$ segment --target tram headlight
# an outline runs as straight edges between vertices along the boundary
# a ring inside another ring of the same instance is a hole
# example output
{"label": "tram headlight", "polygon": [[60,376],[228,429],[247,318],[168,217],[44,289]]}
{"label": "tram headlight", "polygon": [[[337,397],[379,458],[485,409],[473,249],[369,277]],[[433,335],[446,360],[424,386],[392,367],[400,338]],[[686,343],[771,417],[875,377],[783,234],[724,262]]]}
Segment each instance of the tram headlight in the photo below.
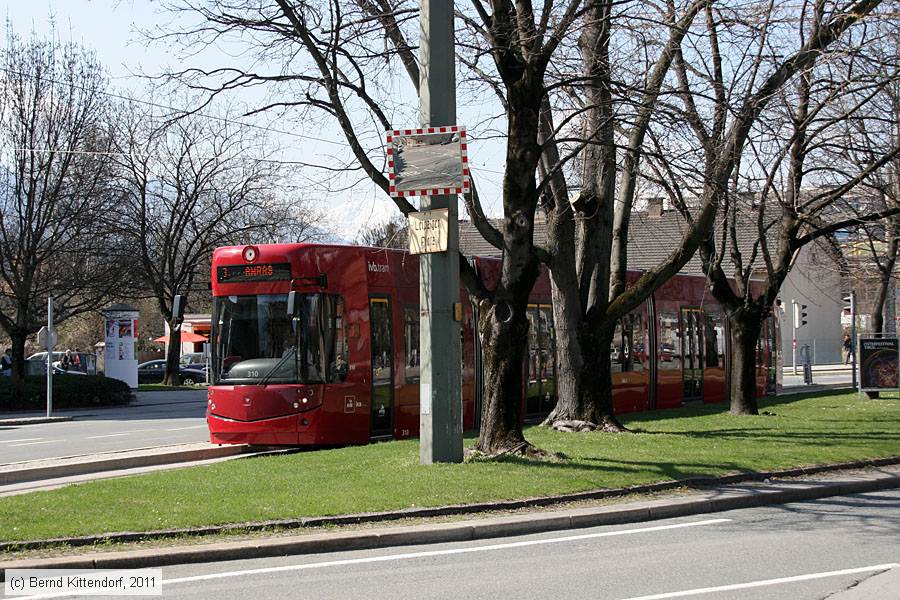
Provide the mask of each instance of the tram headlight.
{"label": "tram headlight", "polygon": [[309,401],[309,399],[307,397],[303,397],[301,400],[301,401],[303,404],[307,404]]}

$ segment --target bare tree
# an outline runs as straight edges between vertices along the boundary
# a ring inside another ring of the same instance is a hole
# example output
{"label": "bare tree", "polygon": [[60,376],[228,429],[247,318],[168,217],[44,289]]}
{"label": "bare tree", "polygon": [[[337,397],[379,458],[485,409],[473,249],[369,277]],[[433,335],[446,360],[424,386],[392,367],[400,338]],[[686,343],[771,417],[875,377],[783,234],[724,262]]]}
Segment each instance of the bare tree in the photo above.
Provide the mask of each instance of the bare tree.
{"label": "bare tree", "polygon": [[[721,181],[722,227],[705,239],[700,251],[713,295],[723,307],[729,323],[731,342],[731,412],[736,415],[757,414],[756,387],[756,346],[764,320],[770,315],[777,296],[798,252],[807,244],[854,224],[882,219],[896,213],[897,207],[876,208],[872,203],[857,203],[851,192],[894,159],[900,151],[895,141],[880,139],[865,165],[859,162],[854,166],[838,158],[852,151],[854,145],[843,140],[842,125],[860,118],[871,101],[897,74],[896,65],[872,60],[875,50],[886,40],[880,27],[857,28],[846,44],[838,44],[835,54],[807,53],[799,65],[800,76],[792,87],[781,88],[778,99],[751,136],[752,144],[737,149],[731,183]],[[845,13],[821,0],[808,4],[799,21],[805,48],[817,39],[830,38],[836,42],[841,23],[874,10],[878,3],[858,3]],[[742,187],[759,186],[749,194],[741,194]],[[753,232],[750,246],[744,243],[748,230]],[[695,119],[698,112],[688,107],[688,116]],[[719,157],[707,157],[705,164],[715,163]],[[697,128],[697,136],[702,142],[704,133]],[[883,112],[879,118],[894,118]]]}
{"label": "bare tree", "polygon": [[209,277],[213,249],[221,245],[275,241],[280,233],[292,231],[291,241],[303,241],[302,232],[312,232],[292,207],[287,206],[278,194],[281,165],[265,158],[266,139],[238,124],[199,115],[154,116],[151,111],[132,104],[123,108],[122,126],[117,136],[117,168],[121,183],[120,230],[129,247],[135,249],[133,268],[143,286],[156,301],[159,310],[169,324],[170,334],[166,359],[165,384],[178,385],[181,332],[172,315],[174,295],[187,293]]}
{"label": "bare tree", "polygon": [[[484,238],[504,253],[500,283],[490,291],[461,260],[461,276],[481,314],[480,330],[485,354],[485,403],[478,449],[489,454],[530,450],[522,435],[519,404],[527,328],[526,299],[541,262],[551,265],[559,352],[560,402],[549,422],[576,420],[614,430],[622,430],[612,411],[611,373],[607,353],[617,322],[683,266],[710,231],[752,129],[772,97],[879,2],[870,0],[835,7],[820,33],[796,44],[795,18],[774,19],[771,2],[738,8],[709,1],[617,3],[604,0],[513,4],[501,0],[458,7],[458,51],[466,72],[462,83],[493,94],[501,110],[507,149],[503,188],[503,222],[496,228],[485,216],[476,193],[464,198],[469,215]],[[359,0],[354,4],[335,0],[301,4],[283,0],[261,3],[185,0],[173,8],[203,17],[203,25],[166,33],[159,39],[209,44],[242,32],[253,32],[252,53],[280,67],[271,73],[229,66],[211,70],[186,70],[172,75],[211,98],[237,88],[266,85],[273,94],[255,110],[333,119],[343,131],[356,168],[387,193],[388,182],[381,172],[382,149],[366,143],[392,127],[391,115],[411,113],[384,96],[379,84],[401,71],[417,87],[418,71],[408,29],[417,11],[412,3]],[[633,283],[627,280],[627,242],[630,217],[641,175],[665,179],[642,164],[645,157],[667,157],[670,168],[680,162],[697,192],[699,211],[683,210],[690,229],[668,260]],[[549,244],[538,247],[533,240],[534,220],[539,204],[548,218]],[[692,151],[691,131],[700,136],[701,157]],[[404,215],[414,208],[401,198],[397,207]],[[705,27],[695,31],[698,15],[704,16]],[[726,58],[740,66],[725,69]],[[789,42],[794,52],[782,55]]]}
{"label": "bare tree", "polygon": [[408,225],[405,219],[401,217],[395,217],[379,225],[376,225],[362,231],[355,243],[367,246],[402,249],[408,248]]}
{"label": "bare tree", "polygon": [[[848,170],[858,172],[866,169],[881,158],[887,145],[900,146],[900,81],[896,71],[900,48],[898,32],[893,30],[886,37],[886,43],[881,44],[875,64],[882,75],[883,84],[875,95],[868,100],[865,113],[847,120],[844,124],[844,143],[836,146],[842,150],[838,159]],[[854,224],[836,234],[838,245],[857,280],[863,279],[865,286],[871,289],[873,281],[875,290],[872,308],[872,330],[882,334],[885,330],[885,304],[896,300],[889,295],[895,284],[895,269],[900,249],[900,215],[895,214],[879,221]],[[860,184],[857,195],[867,195],[867,207],[870,212],[888,213],[892,207],[900,207],[900,156],[894,156]],[[892,63],[894,71],[881,65]]]}
{"label": "bare tree", "polygon": [[[544,140],[542,206],[548,217],[548,257],[554,284],[554,312],[558,342],[559,403],[544,424],[569,429],[624,430],[613,413],[611,367],[606,349],[611,347],[618,322],[685,265],[712,230],[717,212],[727,197],[729,182],[757,122],[772,98],[879,2],[863,2],[836,8],[818,33],[796,42],[795,16],[778,18],[772,4],[753,4],[745,7],[705,2],[643,4],[640,8],[599,1],[591,4],[578,45],[581,81],[561,70],[560,89],[570,89],[575,100],[554,111],[545,105],[542,135]],[[628,233],[640,183],[667,192],[685,220],[685,233],[666,260],[633,281],[628,281]],[[564,178],[559,165],[572,156],[579,171]],[[566,131],[573,113],[582,115],[580,132]]]}
{"label": "bare tree", "polygon": [[109,224],[116,210],[109,153],[111,141],[108,102],[103,93],[107,84],[101,67],[92,53],[76,45],[47,40],[19,38],[9,26],[6,45],[0,52],[0,237],[0,324],[12,341],[14,378],[21,379],[25,373],[24,355],[26,338],[44,325],[48,295],[55,298],[57,322],[98,307],[121,275],[117,253],[122,249]]}
{"label": "bare tree", "polygon": [[[190,70],[176,74],[178,80],[214,96],[236,88],[264,85],[286,94],[256,110],[295,110],[304,115],[320,111],[340,126],[356,166],[387,195],[390,183],[382,172],[384,149],[367,150],[365,132],[380,133],[393,127],[390,116],[378,98],[379,86],[371,84],[399,57],[406,75],[417,85],[414,55],[399,23],[415,11],[409,7],[333,1],[302,3],[279,0],[268,3],[179,1],[174,8],[204,18],[202,25],[168,34],[189,44],[211,42],[234,32],[253,32],[254,51],[279,65],[275,73],[229,67],[209,71]],[[500,231],[482,219],[476,219],[480,230],[505,250],[500,277],[494,289],[487,289],[470,265],[460,256],[461,277],[479,311],[485,369],[484,402],[481,435],[475,447],[485,454],[532,451],[522,435],[520,404],[528,322],[526,312],[528,295],[539,272],[538,252],[533,243],[534,218],[539,194],[535,175],[541,152],[538,135],[540,109],[545,94],[544,75],[555,52],[580,15],[581,0],[545,4],[539,12],[528,2],[510,3],[505,0],[474,2],[469,16],[492,42],[487,54],[504,92],[507,148],[503,186],[504,225]],[[394,200],[403,215],[415,209],[405,198]],[[475,198],[466,198],[470,213],[482,214]],[[385,38],[391,41],[388,51],[373,51]]]}

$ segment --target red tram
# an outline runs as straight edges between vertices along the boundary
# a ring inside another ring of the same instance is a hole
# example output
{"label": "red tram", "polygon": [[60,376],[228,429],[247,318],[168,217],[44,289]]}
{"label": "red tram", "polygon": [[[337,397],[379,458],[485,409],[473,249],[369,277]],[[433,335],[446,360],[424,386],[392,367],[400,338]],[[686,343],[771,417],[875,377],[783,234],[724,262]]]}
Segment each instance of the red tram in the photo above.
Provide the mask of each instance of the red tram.
{"label": "red tram", "polygon": [[[360,444],[376,439],[415,437],[419,427],[419,259],[402,251],[337,245],[278,244],[218,248],[213,257],[212,384],[209,388],[207,418],[211,442],[274,445]],[[721,402],[726,398],[728,349],[723,313],[705,291],[703,277],[678,275],[619,323],[611,353],[616,412],[676,407],[690,401]],[[526,416],[545,415],[555,404],[554,337],[549,278],[543,272],[531,294],[528,316],[530,324],[523,410]],[[480,412],[480,351],[473,308],[462,293],[462,393],[464,429],[475,429]],[[757,378],[759,396],[776,391],[776,323],[771,319],[759,341]],[[473,259],[474,265],[490,285],[500,273],[497,259]],[[294,303],[289,314],[288,299],[292,290]]]}

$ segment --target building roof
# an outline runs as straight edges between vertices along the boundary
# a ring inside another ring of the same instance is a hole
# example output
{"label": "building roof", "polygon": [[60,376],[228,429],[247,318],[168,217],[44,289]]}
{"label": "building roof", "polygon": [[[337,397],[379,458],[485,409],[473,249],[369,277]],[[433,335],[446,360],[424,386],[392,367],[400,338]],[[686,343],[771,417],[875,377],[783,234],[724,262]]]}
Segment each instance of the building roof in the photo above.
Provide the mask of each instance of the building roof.
{"label": "building roof", "polygon": [[[632,213],[629,229],[628,264],[630,269],[641,270],[654,268],[665,260],[688,231],[688,225],[677,211],[668,210],[655,217],[645,211],[636,211]],[[460,251],[467,256],[484,256],[499,257],[503,253],[484,240],[471,221],[459,221]],[[739,247],[743,256],[750,256],[756,241],[756,223],[754,216],[753,223],[748,222],[746,227],[738,228],[739,238]],[[696,253],[682,269],[682,273],[703,274],[700,256]],[[542,218],[537,218],[535,224],[535,242],[540,244],[546,241],[546,221]],[[491,219],[492,224],[498,228],[502,227],[503,219]],[[777,240],[777,234],[770,229],[770,240]]]}

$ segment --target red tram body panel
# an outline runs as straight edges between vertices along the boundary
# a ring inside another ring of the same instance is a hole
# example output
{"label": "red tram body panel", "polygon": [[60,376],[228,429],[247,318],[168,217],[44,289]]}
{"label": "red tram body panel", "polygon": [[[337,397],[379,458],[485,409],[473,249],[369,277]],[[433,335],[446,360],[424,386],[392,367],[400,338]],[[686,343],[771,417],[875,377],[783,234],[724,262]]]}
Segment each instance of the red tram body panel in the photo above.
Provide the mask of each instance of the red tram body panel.
{"label": "red tram body panel", "polygon": [[[363,444],[375,439],[400,439],[418,436],[419,418],[419,266],[417,257],[398,250],[317,244],[277,244],[218,248],[213,255],[212,286],[214,301],[212,343],[212,383],[208,390],[207,419],[212,443],[246,443],[262,445],[324,445]],[[704,278],[678,274],[619,323],[610,353],[613,375],[615,411],[622,413],[680,406],[689,401],[720,402],[726,399],[728,354],[724,314],[705,290]],[[530,326],[522,413],[529,418],[547,414],[555,403],[555,345],[549,276],[543,271],[530,295],[528,311]],[[473,308],[462,292],[462,393],[464,429],[474,430],[480,410],[480,351]],[[770,322],[760,340],[758,389],[761,395],[773,391],[775,322]],[[489,287],[497,280],[500,263],[496,259],[472,259]],[[294,305],[289,312],[289,292],[293,292]]]}

